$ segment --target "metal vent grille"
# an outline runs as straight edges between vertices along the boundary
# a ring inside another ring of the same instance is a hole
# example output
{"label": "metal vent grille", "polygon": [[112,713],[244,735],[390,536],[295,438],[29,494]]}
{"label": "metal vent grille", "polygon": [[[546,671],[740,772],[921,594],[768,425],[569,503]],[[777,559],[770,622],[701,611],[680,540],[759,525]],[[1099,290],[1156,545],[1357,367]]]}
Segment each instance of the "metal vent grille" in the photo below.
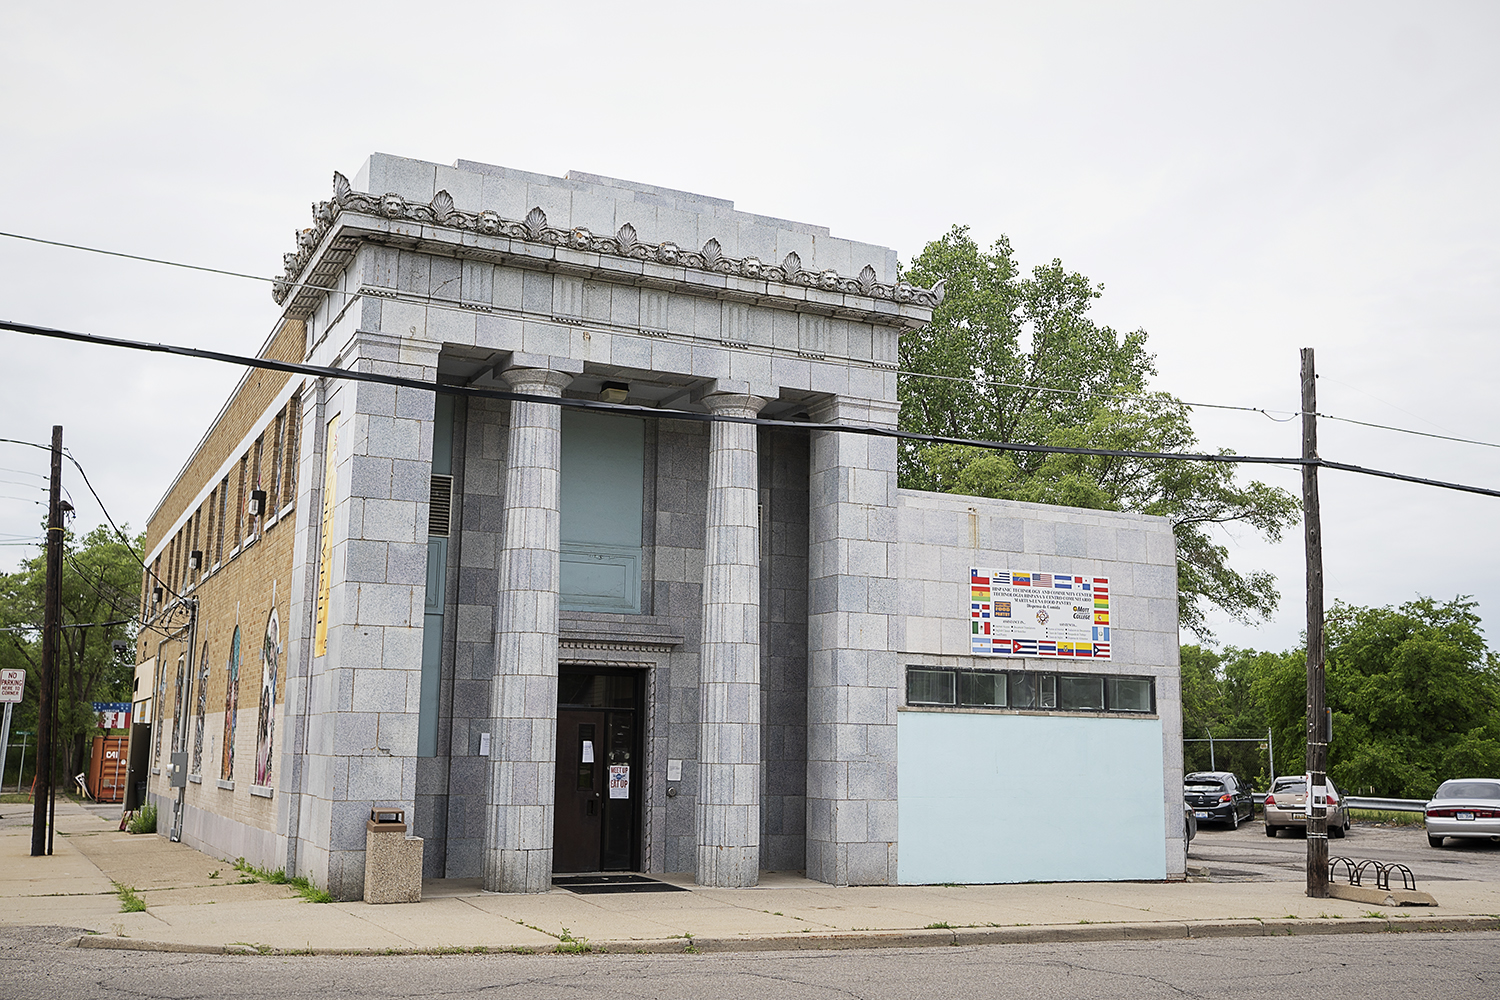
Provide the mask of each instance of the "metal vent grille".
{"label": "metal vent grille", "polygon": [[435,474],[431,476],[430,499],[429,536],[446,537],[450,536],[453,486],[454,478],[450,475],[441,475]]}

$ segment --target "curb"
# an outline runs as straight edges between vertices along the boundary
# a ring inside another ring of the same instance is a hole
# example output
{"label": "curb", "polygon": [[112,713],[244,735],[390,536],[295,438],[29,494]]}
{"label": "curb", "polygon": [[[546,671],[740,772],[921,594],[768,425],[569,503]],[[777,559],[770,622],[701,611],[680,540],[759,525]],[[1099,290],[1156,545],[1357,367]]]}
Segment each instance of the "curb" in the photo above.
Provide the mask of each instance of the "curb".
{"label": "curb", "polygon": [[[1395,933],[1443,933],[1500,931],[1500,916],[1443,916],[1439,917],[1384,918],[1238,919],[1188,922],[1117,923],[908,930],[714,938],[700,937],[601,942],[590,945],[590,952],[613,954],[678,954],[976,946],[989,945],[1301,936]],[[131,951],[228,955],[291,955],[338,956],[482,954],[550,954],[544,950],[512,948],[321,948],[275,949],[240,944],[214,945],[156,941],[100,935],[82,935],[65,940],[60,946]]]}

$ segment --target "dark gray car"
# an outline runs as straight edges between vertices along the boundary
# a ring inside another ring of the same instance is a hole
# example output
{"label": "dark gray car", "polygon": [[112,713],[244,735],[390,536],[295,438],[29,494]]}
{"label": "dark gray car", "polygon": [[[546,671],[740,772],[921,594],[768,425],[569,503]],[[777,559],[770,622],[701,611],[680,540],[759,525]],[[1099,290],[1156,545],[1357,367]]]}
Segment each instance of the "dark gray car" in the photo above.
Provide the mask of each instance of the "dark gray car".
{"label": "dark gray car", "polygon": [[1250,789],[1232,772],[1192,772],[1184,777],[1184,798],[1198,822],[1219,822],[1235,830],[1241,821],[1254,819],[1254,806]]}

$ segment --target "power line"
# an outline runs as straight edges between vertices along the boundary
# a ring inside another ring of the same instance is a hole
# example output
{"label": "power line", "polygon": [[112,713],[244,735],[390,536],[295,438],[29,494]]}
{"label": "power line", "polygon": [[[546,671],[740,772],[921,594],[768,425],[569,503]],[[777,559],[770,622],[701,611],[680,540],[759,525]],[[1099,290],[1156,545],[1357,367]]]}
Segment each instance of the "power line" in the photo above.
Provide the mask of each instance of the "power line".
{"label": "power line", "polygon": [[1370,422],[1318,413],[1319,418],[1371,428],[1392,431],[1427,438],[1474,445],[1491,448],[1500,448],[1500,443],[1458,437],[1397,427]]}
{"label": "power line", "polygon": [[[289,282],[284,278],[270,277],[69,243],[9,232],[0,232],[0,236],[29,242],[149,263],[273,284],[282,282],[291,288],[310,287],[324,293],[349,296],[361,294],[304,282]],[[901,369],[896,372],[902,376],[1002,388],[1023,389],[1056,394],[1095,395],[1086,390],[935,374]],[[1168,396],[1173,401],[1195,409],[1213,409],[1260,414],[1276,422],[1288,422],[1304,415],[1299,411],[1250,406],[1179,400]],[[1400,433],[1500,449],[1500,443],[1448,436],[1320,413],[1319,418]],[[1127,393],[1105,392],[1096,395],[1118,399],[1153,399],[1161,397],[1150,393]],[[454,308],[440,302],[432,302],[438,308]],[[1418,419],[1419,415],[1403,410]]]}
{"label": "power line", "polygon": [[[376,383],[450,395],[552,405],[565,408],[620,413],[644,418],[733,423],[808,431],[848,433],[933,444],[948,444],[1005,452],[1218,463],[1292,466],[1323,465],[1351,472],[1405,480],[1451,490],[1500,497],[1500,490],[1413,477],[1350,465],[1331,463],[1320,458],[1254,456],[1220,453],[1179,453],[1070,447],[949,437],[866,425],[812,423],[808,421],[737,416],[560,397],[540,396],[495,389],[421,381],[397,376],[266,359],[166,344],[154,344],[0,320],[0,329],[45,337],[134,350],[211,360],[242,366],[337,380]],[[84,474],[84,481],[104,510],[102,502]],[[69,455],[82,474],[82,467]]]}
{"label": "power line", "polygon": [[94,498],[104,516],[114,530],[117,537],[138,564],[142,567],[146,574],[175,599],[179,599],[183,596],[167,585],[143,560],[128,537],[113,519],[101,498],[93,487],[80,462],[65,448],[63,453],[78,471],[90,493]]}
{"label": "power line", "polygon": [[[271,283],[277,279],[246,273],[133,254],[94,247],[51,240],[27,235],[5,232],[0,232],[0,236],[39,244],[75,250],[119,258],[174,267],[201,272]],[[304,283],[288,283],[299,286]]]}

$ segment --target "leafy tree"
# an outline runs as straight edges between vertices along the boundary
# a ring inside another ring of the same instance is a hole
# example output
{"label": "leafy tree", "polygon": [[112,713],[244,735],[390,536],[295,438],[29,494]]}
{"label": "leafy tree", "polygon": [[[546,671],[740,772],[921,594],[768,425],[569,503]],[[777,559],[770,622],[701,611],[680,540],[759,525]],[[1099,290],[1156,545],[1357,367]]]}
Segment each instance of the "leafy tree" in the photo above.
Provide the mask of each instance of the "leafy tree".
{"label": "leafy tree", "polygon": [[[79,544],[71,532],[66,534],[60,587],[63,623],[59,670],[59,775],[77,774],[85,765],[86,738],[97,729],[92,704],[96,701],[130,701],[141,581],[141,536],[128,547],[104,527],[92,530]],[[24,561],[17,572],[0,576],[0,667],[20,667],[27,671],[25,700],[16,709],[14,728],[36,732],[38,695],[42,658],[41,632],[46,570],[44,552]],[[128,642],[131,652],[125,655],[115,653],[114,641]]]}
{"label": "leafy tree", "polygon": [[[1220,739],[1255,741],[1221,743],[1215,746],[1211,760],[1222,770],[1232,770],[1259,788],[1268,787],[1271,775],[1265,740],[1270,721],[1256,693],[1256,679],[1277,669],[1284,655],[1227,647],[1222,654],[1196,645],[1181,646],[1184,739],[1205,739],[1209,733]],[[1206,743],[1185,744],[1185,770],[1207,770],[1210,765],[1210,750]],[[1285,749],[1280,735],[1275,737],[1276,773],[1302,770],[1296,754]]]}
{"label": "leafy tree", "polygon": [[[1369,608],[1337,603],[1328,612],[1325,626],[1327,706],[1333,710],[1334,736],[1329,752],[1329,772],[1339,786],[1350,792],[1425,799],[1441,781],[1452,777],[1500,774],[1500,662],[1484,645],[1475,603],[1462,597],[1443,604],[1424,597],[1396,607]],[[1252,694],[1275,732],[1278,767],[1288,771],[1300,771],[1306,758],[1306,649],[1277,654],[1254,654]]]}
{"label": "leafy tree", "polygon": [[[945,297],[927,328],[902,336],[901,369],[933,377],[901,376],[901,428],[943,436],[1030,444],[1151,452],[1200,450],[1185,403],[1147,386],[1155,370],[1143,330],[1125,334],[1095,323],[1087,312],[1103,290],[1055,259],[1022,277],[1009,242],[1002,237],[989,251],[981,250],[963,226],[928,245],[907,270],[907,278],[922,285],[944,281]],[[1274,577],[1266,572],[1241,573],[1228,565],[1228,550],[1209,536],[1211,524],[1246,523],[1274,542],[1299,517],[1300,503],[1290,492],[1256,482],[1240,485],[1230,464],[994,451],[973,447],[906,442],[899,453],[899,479],[904,487],[1097,509],[1136,511],[1170,518],[1178,547],[1179,623],[1202,638],[1210,638],[1203,605],[1212,603],[1242,622],[1272,613],[1278,600]]]}

